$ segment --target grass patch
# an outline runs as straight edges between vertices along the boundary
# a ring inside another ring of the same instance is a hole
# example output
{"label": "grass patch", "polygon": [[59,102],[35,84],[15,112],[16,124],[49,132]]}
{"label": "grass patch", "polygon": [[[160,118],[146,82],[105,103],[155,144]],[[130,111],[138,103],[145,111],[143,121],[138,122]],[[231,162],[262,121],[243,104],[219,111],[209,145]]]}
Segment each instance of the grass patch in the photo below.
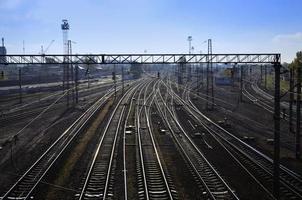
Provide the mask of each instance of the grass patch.
{"label": "grass patch", "polygon": [[[267,75],[267,89],[272,90],[274,90],[274,76],[272,75]],[[281,92],[287,92],[289,89],[289,81],[281,80],[280,81],[280,88]],[[264,84],[264,79],[262,84],[263,86]]]}

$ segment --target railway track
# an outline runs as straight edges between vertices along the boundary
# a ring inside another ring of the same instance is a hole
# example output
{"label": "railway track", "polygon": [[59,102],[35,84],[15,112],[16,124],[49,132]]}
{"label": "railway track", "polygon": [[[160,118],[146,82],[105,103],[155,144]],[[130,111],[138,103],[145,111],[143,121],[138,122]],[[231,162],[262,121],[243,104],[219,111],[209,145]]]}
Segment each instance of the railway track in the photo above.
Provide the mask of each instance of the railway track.
{"label": "railway track", "polygon": [[[250,92],[246,89],[246,84],[243,84],[243,95],[252,102],[258,106],[262,108],[270,113],[274,114],[274,108],[272,100],[275,99],[268,94],[263,91],[257,86],[255,84],[251,84],[251,88],[257,93],[258,93],[265,98],[264,99],[257,97]],[[284,102],[281,102],[281,106],[285,109],[284,110],[280,112],[281,115],[283,120],[289,121],[289,116],[285,111],[286,108],[288,108],[288,103]]]}
{"label": "railway track", "polygon": [[126,105],[129,100],[133,95],[138,86],[139,85],[132,87],[132,89],[127,91],[117,104],[111,115],[107,124],[104,130],[95,152],[87,174],[81,191],[77,196],[80,197],[77,199],[114,199],[113,193],[114,175],[116,165],[115,161],[116,153],[116,148],[118,141],[122,125],[122,121],[124,117],[125,113]]}
{"label": "railway track", "polygon": [[[245,143],[235,136],[202,114],[192,102],[189,98],[189,95],[187,95],[187,99],[184,100],[179,97],[176,98],[183,104],[185,109],[194,117],[196,121],[204,127],[213,137],[222,142],[225,148],[245,166],[254,174],[256,173],[256,176],[261,178],[260,182],[266,187],[268,191],[272,191],[273,169],[273,163],[272,159],[257,150],[249,145]],[[281,166],[280,171],[280,180],[281,184],[280,189],[281,197],[284,199],[302,199],[302,177],[283,166]]]}
{"label": "railway track", "polygon": [[272,113],[274,112],[274,110],[273,106],[272,106],[268,103],[256,97],[252,94],[246,89],[246,84],[243,84],[243,94],[244,96],[255,104],[269,112]]}
{"label": "railway track", "polygon": [[[10,111],[2,114],[0,118],[0,127],[4,127],[9,125],[14,122],[33,117],[40,113],[56,100],[55,98],[61,97],[58,95],[62,95],[62,92],[56,92],[56,93],[48,96],[44,98],[39,101],[35,101],[18,107],[10,110]],[[83,97],[88,96],[90,96],[90,98],[97,97],[102,93],[106,92],[104,91],[96,91],[96,89],[104,89],[113,88],[112,84],[105,84],[98,87],[94,86],[88,89],[84,89],[84,86],[79,88],[83,90],[79,90],[79,95]],[[61,106],[65,107],[66,102],[64,98],[60,99],[55,105],[55,109],[60,109]],[[37,108],[37,103],[39,104]],[[120,85],[117,86],[120,87]]]}
{"label": "railway track", "polygon": [[[131,120],[136,117],[132,115],[135,114],[136,105],[135,104],[136,99],[135,98],[138,92],[138,90],[140,90],[142,86],[139,89],[134,92],[133,96],[130,101],[129,106],[129,108],[126,116],[125,121],[123,128],[123,142],[122,146],[123,158],[123,183],[124,189],[123,187],[124,195],[124,199],[127,200],[129,192],[128,191],[128,187],[129,175],[128,170],[131,170],[131,167],[128,167],[128,163],[130,163],[132,162],[127,156],[130,151],[128,145],[131,141],[132,138],[133,141],[133,135],[131,139],[129,137],[134,134],[132,132],[133,131],[135,131],[136,134],[136,132],[133,121]],[[126,131],[128,127],[132,127],[131,130],[131,135],[126,136]]]}
{"label": "railway track", "polygon": [[172,181],[168,174],[167,170],[164,169],[162,162],[159,155],[158,148],[155,143],[155,141],[152,130],[150,122],[150,107],[154,101],[155,95],[155,87],[158,83],[158,80],[154,85],[152,92],[151,92],[147,98],[149,83],[145,88],[143,97],[140,108],[137,112],[137,134],[139,153],[139,159],[137,163],[139,194],[139,199],[177,199],[177,193],[174,186]]}
{"label": "railway track", "polygon": [[44,176],[49,170],[55,162],[65,150],[74,139],[88,123],[97,111],[104,105],[106,101],[113,93],[113,91],[107,91],[109,92],[97,101],[70,126],[46,151],[38,158],[34,164],[29,167],[29,168],[15,183],[4,195],[4,196],[0,198],[4,200],[9,199],[27,199],[34,198],[30,196],[32,192]]}
{"label": "railway track", "polygon": [[[259,128],[259,131],[261,128],[261,133],[262,135],[266,135],[267,139],[272,137],[274,133],[274,129],[272,127],[264,125],[264,124],[247,117],[241,115],[239,123],[247,128],[251,129],[250,125],[252,124]],[[214,107],[219,110],[221,110],[224,115],[229,116],[232,118],[234,117],[233,112],[237,109],[238,105],[236,106],[216,97],[213,98],[215,98],[215,102]],[[291,135],[284,133],[285,134],[281,134],[282,147],[284,147],[290,150],[294,150],[295,142],[295,138]],[[207,96],[204,94],[195,94],[193,90],[189,88],[184,88],[183,86],[184,91],[185,89],[193,96],[193,100],[196,101],[201,100],[207,102],[211,104],[212,102],[202,96]],[[254,102],[255,101],[260,101],[260,100],[249,92],[250,93],[246,95],[251,95],[250,100]],[[288,120],[288,116],[289,115],[285,114],[285,118],[283,118],[284,120]],[[238,121],[238,116],[236,116],[235,121]],[[270,106],[272,109],[270,113],[274,112],[272,107]],[[269,105],[273,102],[267,102]],[[223,107],[220,103],[224,103]],[[177,83],[171,82],[175,85]],[[295,120],[294,116],[292,120]],[[211,98],[210,96],[209,99]],[[187,98],[182,98],[185,99]]]}
{"label": "railway track", "polygon": [[[224,180],[206,158],[193,142],[185,131],[180,124],[173,109],[173,100],[171,96],[170,108],[168,104],[164,99],[160,93],[158,92],[159,99],[157,97],[156,104],[159,112],[169,128],[175,141],[181,150],[185,158],[188,162],[192,168],[194,172],[196,177],[201,185],[204,196],[201,198],[210,199],[239,199],[236,195]],[[163,110],[167,110],[167,114],[164,114]],[[169,90],[170,88],[166,89]]]}

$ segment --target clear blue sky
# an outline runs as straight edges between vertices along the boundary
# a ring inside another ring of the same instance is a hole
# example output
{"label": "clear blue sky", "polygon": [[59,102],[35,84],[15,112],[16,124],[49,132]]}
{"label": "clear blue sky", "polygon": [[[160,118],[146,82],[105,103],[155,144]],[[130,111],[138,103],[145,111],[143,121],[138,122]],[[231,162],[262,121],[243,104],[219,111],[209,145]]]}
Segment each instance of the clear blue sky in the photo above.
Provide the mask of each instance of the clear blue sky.
{"label": "clear blue sky", "polygon": [[213,39],[213,53],[224,53],[281,52],[283,61],[291,61],[295,55],[295,52],[302,48],[302,14],[301,10],[302,0],[162,0],[0,0],[0,37],[5,37],[8,53],[22,53],[22,41],[25,40],[26,53],[39,53],[41,45],[47,46],[52,39],[56,40],[47,53],[63,53],[61,25],[61,19],[68,19],[70,24],[69,38],[75,42],[73,52],[78,53],[143,53],[145,49],[149,53],[184,53],[188,51],[187,35],[193,35],[192,43],[195,49],[195,53],[206,52],[206,44],[202,42],[209,38]]}

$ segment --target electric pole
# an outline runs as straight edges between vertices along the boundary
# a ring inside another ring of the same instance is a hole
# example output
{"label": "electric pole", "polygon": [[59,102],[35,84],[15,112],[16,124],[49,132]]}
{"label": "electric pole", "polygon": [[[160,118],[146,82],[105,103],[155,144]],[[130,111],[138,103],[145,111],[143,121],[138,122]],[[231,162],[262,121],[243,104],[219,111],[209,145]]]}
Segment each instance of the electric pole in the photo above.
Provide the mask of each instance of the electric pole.
{"label": "electric pole", "polygon": [[116,64],[114,64],[114,70],[112,74],[112,78],[114,82],[114,92],[115,90],[114,94],[115,99],[116,97],[116,91],[117,93],[116,88]]}
{"label": "electric pole", "polygon": [[265,81],[264,79],[265,85],[265,89],[267,89],[267,66],[265,64],[265,70],[264,68],[265,72],[264,70],[265,77]]}
{"label": "electric pole", "polygon": [[294,132],[293,127],[293,121],[292,123],[293,117],[293,109],[294,93],[294,69],[292,68],[290,68],[290,79],[289,94],[290,92],[289,97],[289,132],[292,133]]}
{"label": "electric pole", "polygon": [[21,68],[19,68],[19,75],[18,73],[19,77],[19,103],[22,104],[22,79]]}
{"label": "electric pole", "polygon": [[121,70],[122,68],[122,94],[124,94],[124,66],[123,64]]}
{"label": "electric pole", "polygon": [[296,159],[299,159],[300,157],[301,152],[300,151],[300,127],[301,109],[300,111],[301,103],[301,66],[298,66],[297,71],[297,97],[296,114],[297,114],[296,119]]}
{"label": "electric pole", "polygon": [[243,65],[240,65],[240,102],[244,101],[243,100]]}
{"label": "electric pole", "polygon": [[[72,56],[69,56],[69,60],[71,63],[69,63],[70,74],[71,76],[71,80],[72,96],[72,101],[74,107],[75,101],[75,89],[74,74],[74,69],[72,64],[71,64],[72,62]],[[72,43],[71,45],[72,41],[70,40],[68,40],[68,55],[72,55]]]}
{"label": "electric pole", "polygon": [[78,64],[76,64],[75,67],[75,90],[76,100],[76,104],[78,104],[78,67],[79,69]]}
{"label": "electric pole", "polygon": [[208,109],[208,99],[210,87],[210,80],[211,82],[211,108],[213,111],[214,107],[214,80],[213,71],[212,54],[212,40],[210,39],[208,39],[208,47],[207,64],[207,85],[206,92],[207,106],[206,106]]}
{"label": "electric pole", "polygon": [[273,167],[273,187],[274,197],[278,200],[280,199],[280,70],[281,66],[279,60],[279,56],[274,64],[275,72],[275,81],[274,110],[274,146]]}

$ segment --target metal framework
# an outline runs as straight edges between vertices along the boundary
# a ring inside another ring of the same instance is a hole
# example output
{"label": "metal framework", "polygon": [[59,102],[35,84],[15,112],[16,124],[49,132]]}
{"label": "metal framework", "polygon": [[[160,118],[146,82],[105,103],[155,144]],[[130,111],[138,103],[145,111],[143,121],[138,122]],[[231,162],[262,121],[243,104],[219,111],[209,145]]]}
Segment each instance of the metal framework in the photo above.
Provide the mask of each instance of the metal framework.
{"label": "metal framework", "polygon": [[66,55],[60,54],[54,55],[0,55],[0,64],[62,64],[66,63],[75,64],[133,64],[137,63],[144,64],[164,64],[187,63],[207,63],[210,61],[214,63],[269,63],[271,64],[280,62],[280,53],[265,53],[263,54],[210,54],[212,55],[204,54],[80,54]]}
{"label": "metal framework", "polygon": [[262,54],[94,54],[60,55],[0,55],[0,64],[10,65],[11,64],[89,64],[176,64],[180,63],[182,65],[186,63],[208,63],[241,64],[245,63],[254,64],[273,64],[275,71],[275,84],[274,107],[274,170],[273,179],[274,195],[276,199],[280,198],[279,190],[280,190],[279,180],[280,150],[280,82],[281,54],[277,53],[266,53]]}

